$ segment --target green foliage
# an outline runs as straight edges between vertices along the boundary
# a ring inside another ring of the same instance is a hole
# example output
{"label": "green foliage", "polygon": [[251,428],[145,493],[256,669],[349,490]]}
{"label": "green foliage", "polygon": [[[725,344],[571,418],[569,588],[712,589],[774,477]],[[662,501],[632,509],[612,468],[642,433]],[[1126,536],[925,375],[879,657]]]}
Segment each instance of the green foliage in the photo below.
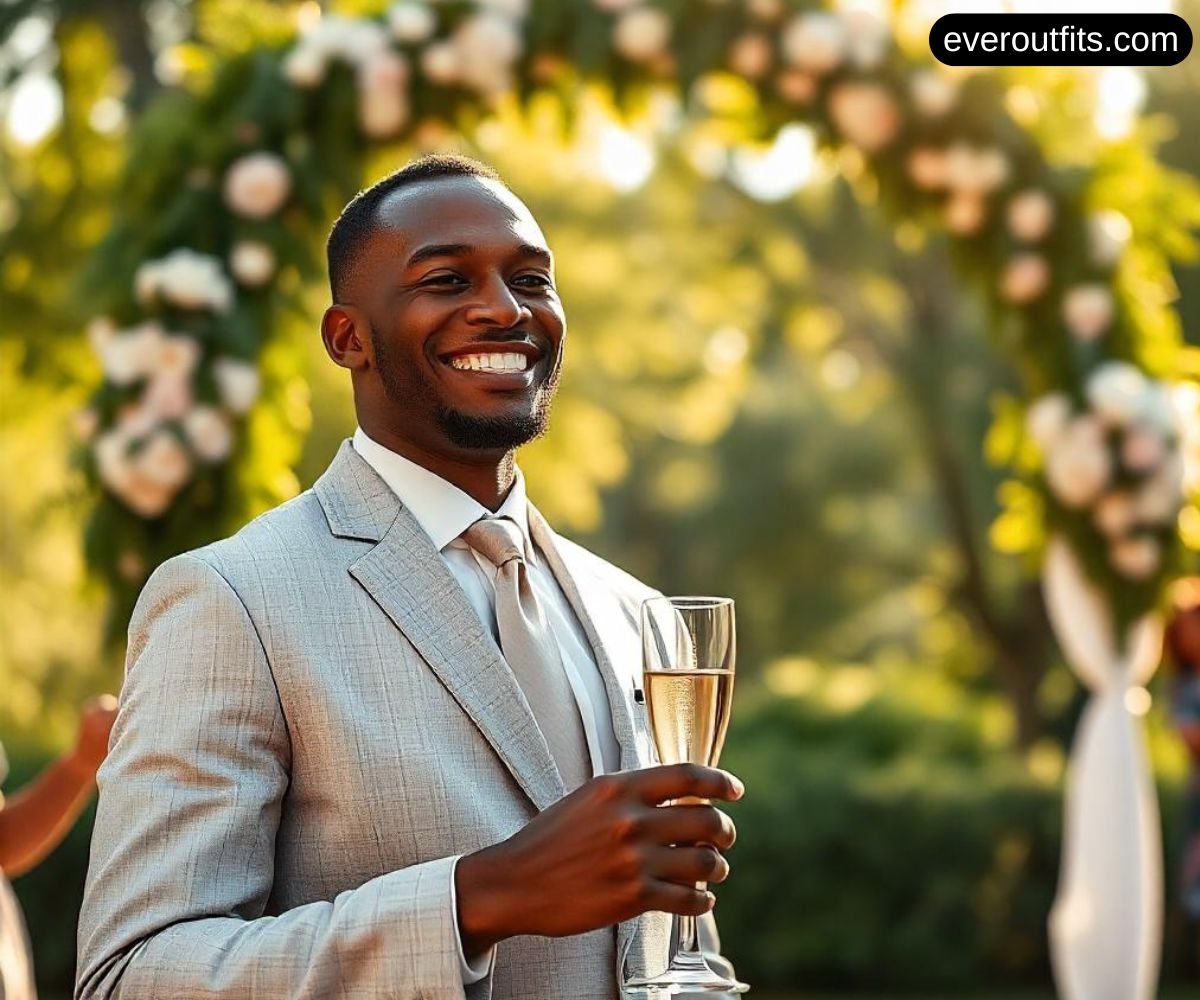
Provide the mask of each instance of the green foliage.
{"label": "green foliage", "polygon": [[762,990],[833,990],[974,996],[985,982],[990,989],[1049,981],[1044,924],[1057,879],[1062,789],[1052,770],[1040,779],[1016,758],[997,753],[986,703],[938,694],[939,682],[910,670],[889,676],[854,668],[825,669],[782,663],[770,688],[737,692],[733,726],[721,764],[744,779],[748,795],[725,808],[738,825],[738,841],[730,853],[732,876],[715,890],[723,946],[742,978]]}

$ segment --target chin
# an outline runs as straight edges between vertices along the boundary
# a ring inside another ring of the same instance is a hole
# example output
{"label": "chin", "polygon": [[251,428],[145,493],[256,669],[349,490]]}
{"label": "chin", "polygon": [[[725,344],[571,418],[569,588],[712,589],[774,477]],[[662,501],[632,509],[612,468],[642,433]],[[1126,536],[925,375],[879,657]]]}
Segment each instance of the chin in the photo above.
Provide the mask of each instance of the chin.
{"label": "chin", "polygon": [[548,407],[535,410],[531,412],[486,414],[470,413],[449,407],[441,407],[438,412],[438,423],[443,431],[455,446],[466,449],[485,451],[508,451],[530,442],[545,433],[548,423]]}

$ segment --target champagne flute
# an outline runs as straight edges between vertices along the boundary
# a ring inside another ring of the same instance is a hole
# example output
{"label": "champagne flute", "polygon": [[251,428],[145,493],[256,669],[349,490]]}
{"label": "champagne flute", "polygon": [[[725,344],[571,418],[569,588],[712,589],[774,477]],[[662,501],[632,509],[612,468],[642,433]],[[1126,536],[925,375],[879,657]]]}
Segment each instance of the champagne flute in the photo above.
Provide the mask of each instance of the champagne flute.
{"label": "champagne flute", "polygon": [[[724,742],[731,710],[735,665],[735,623],[733,599],[716,597],[666,597],[649,599],[642,604],[641,630],[645,689],[651,730],[661,764],[689,762],[715,768]],[[677,947],[667,970],[658,975],[626,982],[625,990],[673,993],[743,993],[750,987],[720,974],[708,965],[698,944],[696,917],[684,915],[678,917]],[[709,804],[707,799],[686,797],[667,804]],[[698,883],[697,888],[703,891],[708,883]]]}

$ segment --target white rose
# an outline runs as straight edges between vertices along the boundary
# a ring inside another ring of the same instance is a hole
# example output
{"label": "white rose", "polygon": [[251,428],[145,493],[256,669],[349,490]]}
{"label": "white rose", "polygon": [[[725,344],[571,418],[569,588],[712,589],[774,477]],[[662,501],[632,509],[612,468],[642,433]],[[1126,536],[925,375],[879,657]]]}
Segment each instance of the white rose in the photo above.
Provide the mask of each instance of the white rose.
{"label": "white rose", "polygon": [[213,463],[223,461],[231,453],[233,442],[233,432],[229,421],[220,411],[213,407],[202,405],[191,410],[183,420],[183,428],[190,445],[197,456],[203,461]]}
{"label": "white rose", "polygon": [[843,23],[836,15],[822,12],[810,12],[799,15],[791,20],[784,29],[781,40],[782,52],[786,60],[793,65],[812,73],[820,75],[828,73],[838,67],[847,56],[848,41]]}
{"label": "white rose", "polygon": [[1053,199],[1044,190],[1030,189],[1018,193],[1011,198],[1007,207],[1007,218],[1009,229],[1017,239],[1030,243],[1042,241],[1049,232],[1054,222],[1056,208]]}
{"label": "white rose", "polygon": [[1101,267],[1111,268],[1117,263],[1131,236],[1131,226],[1128,219],[1121,213],[1111,210],[1105,210],[1092,214],[1087,221],[1088,240],[1090,255],[1094,263]]}
{"label": "white rose", "polygon": [[1135,524],[1138,514],[1137,506],[1133,498],[1125,491],[1115,491],[1105,496],[1096,504],[1094,518],[1098,529],[1107,536],[1114,537],[1125,535]]}
{"label": "white rose", "polygon": [[1111,360],[1098,367],[1089,378],[1086,385],[1086,394],[1091,406],[1102,419],[1113,426],[1125,426],[1139,415],[1143,402],[1143,398],[1149,387],[1148,381],[1141,371],[1129,363]]}
{"label": "white rose", "polygon": [[1162,382],[1150,381],[1143,396],[1139,414],[1139,422],[1156,430],[1166,438],[1171,439],[1186,433],[1186,429],[1177,412],[1170,387]]}
{"label": "white rose", "polygon": [[776,88],[783,99],[794,104],[808,104],[815,97],[817,89],[817,81],[811,74],[797,69],[787,69],[778,74],[775,81]]}
{"label": "white rose", "polygon": [[409,44],[422,42],[433,36],[437,26],[437,15],[423,3],[409,2],[402,2],[394,5],[389,9],[387,16],[389,29],[393,37],[402,43]]}
{"label": "white rose", "polygon": [[128,403],[119,408],[116,414],[115,429],[125,436],[126,440],[138,440],[144,437],[159,426],[160,422],[159,415],[145,405],[143,399],[135,403]]}
{"label": "white rose", "polygon": [[749,79],[758,79],[764,76],[771,67],[773,54],[770,40],[762,33],[752,32],[743,35],[736,39],[730,50],[728,61],[730,68],[735,72]]}
{"label": "white rose", "polygon": [[867,10],[849,10],[842,15],[847,45],[847,50],[850,63],[859,70],[868,71],[876,69],[881,65],[885,58],[892,41],[892,35],[886,20]]}
{"label": "white rose", "polygon": [[913,103],[919,113],[927,118],[940,118],[952,110],[958,99],[958,88],[943,73],[932,69],[918,71],[912,78],[910,86]]}
{"label": "white rose", "polygon": [[187,453],[174,434],[164,429],[154,432],[132,459],[133,469],[137,477],[170,490],[176,490],[191,477],[191,463]]}
{"label": "white rose", "polygon": [[1145,474],[1155,470],[1163,460],[1167,451],[1167,443],[1160,434],[1145,426],[1134,425],[1126,431],[1121,449],[1121,460],[1123,465],[1132,472]]}
{"label": "white rose", "polygon": [[174,420],[182,417],[192,405],[193,396],[190,382],[186,377],[175,374],[161,374],[155,376],[147,386],[142,398],[145,409],[161,420]]}
{"label": "white rose", "polygon": [[217,258],[186,248],[178,248],[157,261],[148,261],[139,267],[135,281],[138,297],[148,303],[160,299],[184,309],[211,309],[218,312],[227,312],[233,301],[233,289]]}
{"label": "white rose", "polygon": [[890,93],[882,85],[871,83],[851,82],[837,85],[829,97],[830,115],[836,127],[851,143],[869,153],[877,152],[893,140],[899,130],[901,119],[899,107]]}
{"label": "white rose", "polygon": [[522,54],[522,40],[518,28],[510,18],[494,13],[482,13],[464,21],[455,31],[453,39],[461,58],[510,65]]}
{"label": "white rose", "polygon": [[249,411],[257,399],[260,391],[260,376],[257,368],[254,364],[231,358],[220,358],[213,363],[213,375],[223,404],[234,414],[241,415]]}
{"label": "white rose", "polygon": [[955,192],[947,201],[944,211],[945,224],[952,234],[964,237],[977,233],[983,225],[986,217],[986,206],[983,197],[975,193],[963,192]]}
{"label": "white rose", "polygon": [[1051,447],[1047,457],[1045,471],[1047,482],[1052,492],[1064,506],[1077,509],[1085,507],[1094,501],[1107,486],[1112,472],[1111,462],[1101,427],[1093,418],[1083,416],[1072,419],[1062,434]]}
{"label": "white rose", "polygon": [[460,59],[457,47],[449,42],[439,42],[428,45],[422,52],[420,58],[422,72],[432,82],[439,85],[449,85],[458,81],[460,69]]}
{"label": "white rose", "polygon": [[327,15],[322,17],[304,37],[302,43],[320,54],[326,59],[337,59],[351,65],[361,65],[376,57],[388,47],[387,33],[382,26],[371,19]]}
{"label": "white rose", "polygon": [[945,154],[937,148],[925,146],[913,148],[908,160],[908,169],[909,175],[915,186],[922,190],[931,191],[945,187],[947,180]]}
{"label": "white rose", "polygon": [[1138,508],[1139,518],[1147,522],[1167,524],[1175,518],[1183,501],[1183,458],[1175,452],[1162,462],[1158,469],[1138,490],[1135,497]]}
{"label": "white rose", "polygon": [[229,261],[231,271],[238,282],[245,287],[256,288],[267,284],[275,274],[276,260],[274,252],[268,244],[254,240],[240,240],[231,249]]}
{"label": "white rose", "polygon": [[458,74],[460,80],[482,94],[496,94],[511,88],[511,67],[522,52],[522,38],[514,22],[508,18],[494,13],[483,13],[465,20],[455,31],[451,41],[457,52]]}
{"label": "white rose", "polygon": [[365,134],[376,139],[388,138],[398,132],[409,119],[409,108],[407,86],[410,72],[408,61],[398,53],[389,51],[361,67],[358,75],[360,123]]}
{"label": "white rose", "polygon": [[981,194],[987,194],[1004,184],[1008,178],[1010,167],[1008,160],[1002,151],[994,147],[977,148],[964,143],[955,143],[946,151],[946,182],[949,187],[959,192]]}
{"label": "white rose", "polygon": [[1030,406],[1026,415],[1026,431],[1043,453],[1048,452],[1067,427],[1071,414],[1071,402],[1064,393],[1051,393],[1041,397]]}
{"label": "white rose", "polygon": [[639,7],[623,12],[613,26],[613,43],[616,50],[626,59],[636,62],[648,62],[665,52],[671,38],[672,26],[670,18],[661,10],[645,7]]}
{"label": "white rose", "polygon": [[112,429],[102,434],[96,439],[93,449],[99,479],[115,493],[127,482],[131,474],[128,459],[129,437],[119,429]]}
{"label": "white rose", "polygon": [[1024,252],[1016,255],[1008,262],[1002,273],[1000,285],[1001,295],[1009,302],[1020,305],[1028,304],[1043,295],[1049,286],[1050,280],[1050,268],[1045,258],[1038,254],[1030,252]]}
{"label": "white rose", "polygon": [[116,334],[103,345],[101,356],[102,366],[107,379],[115,385],[122,386],[128,385],[151,372],[158,358],[163,335],[161,328],[156,323],[146,322],[126,332]]}
{"label": "white rose", "polygon": [[1073,285],[1064,296],[1062,307],[1063,320],[1071,335],[1082,341],[1094,341],[1104,334],[1112,324],[1115,312],[1114,298],[1108,287],[1099,283]]}
{"label": "white rose", "polygon": [[327,68],[325,55],[301,41],[283,58],[282,71],[285,78],[294,85],[302,89],[315,89],[324,81]]}
{"label": "white rose", "polygon": [[1145,581],[1152,577],[1159,569],[1161,558],[1160,546],[1153,538],[1138,536],[1121,540],[1111,546],[1109,552],[1110,561],[1117,571],[1128,578],[1138,581]]}
{"label": "white rose", "polygon": [[232,163],[225,175],[223,191],[226,203],[233,212],[246,218],[265,219],[279,211],[287,201],[291,191],[291,174],[285,161],[277,154],[265,151],[245,155]]}
{"label": "white rose", "polygon": [[152,374],[156,376],[167,376],[184,378],[189,377],[194,370],[200,358],[201,350],[199,342],[193,337],[181,333],[162,337],[158,342],[158,350],[154,361]]}
{"label": "white rose", "polygon": [[160,277],[161,269],[157,261],[145,261],[137,268],[134,278],[134,289],[135,297],[142,306],[150,306],[156,301],[160,292],[161,281]]}

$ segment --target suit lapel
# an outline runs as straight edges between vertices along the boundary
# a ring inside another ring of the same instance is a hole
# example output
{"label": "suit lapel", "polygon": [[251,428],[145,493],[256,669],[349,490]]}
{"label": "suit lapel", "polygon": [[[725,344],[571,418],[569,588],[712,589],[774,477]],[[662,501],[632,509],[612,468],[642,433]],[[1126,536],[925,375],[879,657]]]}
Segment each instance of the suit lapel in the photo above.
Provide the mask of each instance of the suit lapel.
{"label": "suit lapel", "polygon": [[[560,545],[557,537],[538,510],[529,503],[530,534],[546,560],[586,634],[605,685],[614,728],[621,751],[621,771],[632,770],[655,763],[648,753],[649,735],[643,707],[631,704],[633,678],[640,677],[641,665],[638,617],[602,581],[596,581],[586,569],[568,560],[567,547]],[[617,932],[618,976],[623,975],[627,957],[630,965],[630,975],[648,975],[666,969],[672,918],[662,913],[647,913],[620,923]]]}
{"label": "suit lapel", "polygon": [[378,543],[350,565],[349,572],[409,640],[492,747],[539,811],[563,797],[564,787],[546,743],[513,673],[428,536],[383,481],[347,441],[314,488],[334,534]]}

